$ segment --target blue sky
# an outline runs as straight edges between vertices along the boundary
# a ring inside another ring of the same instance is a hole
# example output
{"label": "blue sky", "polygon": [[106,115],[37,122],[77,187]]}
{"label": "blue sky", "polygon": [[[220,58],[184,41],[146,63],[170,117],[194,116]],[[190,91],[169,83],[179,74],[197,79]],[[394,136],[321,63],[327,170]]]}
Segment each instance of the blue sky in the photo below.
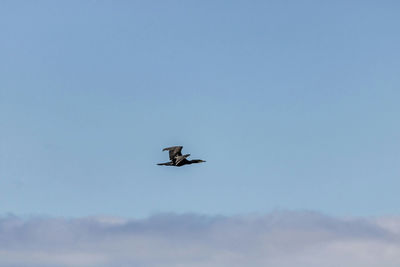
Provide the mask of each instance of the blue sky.
{"label": "blue sky", "polygon": [[[0,213],[43,214],[54,216],[83,216],[105,214],[112,216],[142,217],[161,212],[220,214],[266,213],[277,209],[314,210],[336,215],[379,215],[399,213],[400,105],[400,34],[399,4],[394,1],[250,1],[20,1],[1,1],[0,10]],[[192,154],[192,158],[206,159],[207,163],[180,168],[159,167],[154,164],[168,160],[163,146],[184,145],[183,152]]]}

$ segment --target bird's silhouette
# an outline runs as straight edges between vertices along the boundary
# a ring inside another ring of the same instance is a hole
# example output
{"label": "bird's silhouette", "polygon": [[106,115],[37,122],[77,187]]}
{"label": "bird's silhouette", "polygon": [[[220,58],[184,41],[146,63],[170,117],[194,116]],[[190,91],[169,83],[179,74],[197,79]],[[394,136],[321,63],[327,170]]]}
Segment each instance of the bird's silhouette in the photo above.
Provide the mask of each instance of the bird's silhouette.
{"label": "bird's silhouette", "polygon": [[188,160],[187,158],[191,155],[189,154],[182,155],[181,151],[183,147],[181,146],[174,146],[172,147],[168,147],[163,149],[162,151],[169,151],[169,155],[170,161],[165,163],[159,163],[156,165],[170,166],[174,166],[178,167],[195,163],[201,163],[206,161],[198,159],[192,160]]}

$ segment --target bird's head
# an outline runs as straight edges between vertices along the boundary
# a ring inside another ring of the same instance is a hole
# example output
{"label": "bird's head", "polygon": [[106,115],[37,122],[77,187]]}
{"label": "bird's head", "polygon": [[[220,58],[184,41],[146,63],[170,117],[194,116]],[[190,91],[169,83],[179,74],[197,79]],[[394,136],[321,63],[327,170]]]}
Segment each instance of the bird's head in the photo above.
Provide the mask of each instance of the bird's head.
{"label": "bird's head", "polygon": [[206,162],[206,161],[198,159],[196,159],[194,160],[189,161],[192,163],[199,163]]}

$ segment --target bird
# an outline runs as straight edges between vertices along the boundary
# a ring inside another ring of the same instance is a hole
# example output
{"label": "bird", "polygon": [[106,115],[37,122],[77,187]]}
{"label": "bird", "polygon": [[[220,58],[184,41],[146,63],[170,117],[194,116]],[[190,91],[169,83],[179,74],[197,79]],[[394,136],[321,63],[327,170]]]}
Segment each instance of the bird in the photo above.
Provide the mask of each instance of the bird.
{"label": "bird", "polygon": [[163,149],[162,151],[169,151],[169,157],[171,161],[164,163],[159,163],[156,165],[165,166],[171,166],[180,167],[184,165],[189,165],[189,164],[206,162],[206,161],[198,159],[190,160],[186,159],[190,156],[190,154],[186,154],[182,155],[181,151],[183,147],[184,146],[171,146],[173,147],[168,147]]}

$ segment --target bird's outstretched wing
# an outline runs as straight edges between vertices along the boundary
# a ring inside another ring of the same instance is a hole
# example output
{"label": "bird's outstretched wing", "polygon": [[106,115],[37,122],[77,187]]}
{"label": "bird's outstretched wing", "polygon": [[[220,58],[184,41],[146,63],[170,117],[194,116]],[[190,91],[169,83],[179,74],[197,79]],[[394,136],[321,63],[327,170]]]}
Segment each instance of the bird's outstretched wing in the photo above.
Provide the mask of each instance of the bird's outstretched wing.
{"label": "bird's outstretched wing", "polygon": [[164,148],[163,151],[167,151],[168,149],[169,153],[169,156],[170,160],[174,160],[176,156],[182,156],[181,151],[183,147],[181,146],[174,146],[172,147]]}

